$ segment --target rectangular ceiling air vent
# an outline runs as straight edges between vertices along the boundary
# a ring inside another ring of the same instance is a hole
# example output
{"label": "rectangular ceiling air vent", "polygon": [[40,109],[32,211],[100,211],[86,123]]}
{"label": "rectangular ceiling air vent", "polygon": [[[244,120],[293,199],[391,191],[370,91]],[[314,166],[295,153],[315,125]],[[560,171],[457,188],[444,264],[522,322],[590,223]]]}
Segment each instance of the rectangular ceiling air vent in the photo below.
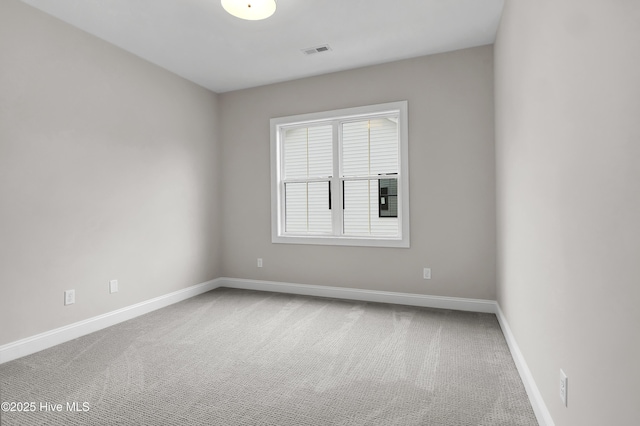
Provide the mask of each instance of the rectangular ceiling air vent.
{"label": "rectangular ceiling air vent", "polygon": [[325,45],[318,46],[304,49],[302,49],[302,51],[305,55],[309,55],[326,52],[331,50],[330,46],[325,44]]}

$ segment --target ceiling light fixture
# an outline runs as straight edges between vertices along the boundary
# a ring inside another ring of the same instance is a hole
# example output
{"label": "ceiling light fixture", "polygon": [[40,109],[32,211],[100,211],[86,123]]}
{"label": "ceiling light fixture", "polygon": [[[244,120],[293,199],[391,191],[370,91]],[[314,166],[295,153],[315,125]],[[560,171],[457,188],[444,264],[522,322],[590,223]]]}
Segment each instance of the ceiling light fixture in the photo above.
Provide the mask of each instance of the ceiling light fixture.
{"label": "ceiling light fixture", "polygon": [[221,0],[222,7],[230,14],[239,18],[247,20],[261,20],[269,17],[276,11],[276,0]]}

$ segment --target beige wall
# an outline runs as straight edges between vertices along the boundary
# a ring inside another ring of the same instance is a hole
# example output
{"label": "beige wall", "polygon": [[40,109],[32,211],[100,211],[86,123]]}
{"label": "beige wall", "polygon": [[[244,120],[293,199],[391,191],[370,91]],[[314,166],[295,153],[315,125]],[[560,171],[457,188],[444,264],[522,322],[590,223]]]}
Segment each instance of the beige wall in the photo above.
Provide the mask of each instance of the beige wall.
{"label": "beige wall", "polygon": [[[223,272],[224,276],[309,284],[473,298],[495,299],[495,178],[493,120],[493,54],[491,45],[475,48],[228,93],[220,95],[223,149]],[[269,135],[269,118],[387,102],[407,99],[409,107],[410,196],[411,208],[411,249],[314,246],[271,243]],[[433,280],[422,280],[423,266],[431,266]],[[264,268],[256,268],[257,257],[264,258]]]}
{"label": "beige wall", "polygon": [[[498,184],[499,302],[557,426],[639,425],[640,418],[640,188],[640,3],[635,0],[531,0],[507,1],[495,49],[497,178]],[[562,406],[559,396],[559,371],[562,367],[569,377],[568,408]]]}
{"label": "beige wall", "polygon": [[[44,14],[16,0],[0,0],[0,345],[152,298],[220,276],[218,189],[219,151],[216,95]],[[63,290],[76,289],[77,304],[63,307]],[[120,292],[109,296],[108,280],[119,279]]]}

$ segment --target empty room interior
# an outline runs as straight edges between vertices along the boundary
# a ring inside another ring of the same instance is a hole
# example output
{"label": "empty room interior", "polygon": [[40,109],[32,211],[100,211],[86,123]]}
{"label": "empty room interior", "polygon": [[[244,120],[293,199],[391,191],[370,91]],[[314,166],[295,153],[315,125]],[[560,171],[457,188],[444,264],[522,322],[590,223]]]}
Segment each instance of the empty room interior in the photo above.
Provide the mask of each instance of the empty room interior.
{"label": "empty room interior", "polygon": [[197,425],[453,425],[631,426],[640,424],[640,4],[638,0],[468,0],[388,1],[212,0],[98,1],[0,0],[0,421],[0,425],[192,424]]}

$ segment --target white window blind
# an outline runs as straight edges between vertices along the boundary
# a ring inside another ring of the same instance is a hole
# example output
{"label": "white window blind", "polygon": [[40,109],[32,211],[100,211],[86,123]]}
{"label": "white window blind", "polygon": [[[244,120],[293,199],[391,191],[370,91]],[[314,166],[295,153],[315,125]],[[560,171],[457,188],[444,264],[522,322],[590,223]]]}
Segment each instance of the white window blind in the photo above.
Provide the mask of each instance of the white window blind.
{"label": "white window blind", "polygon": [[273,241],[318,244],[373,245],[408,247],[408,190],[406,101],[387,104],[271,120],[272,134],[272,209]]}
{"label": "white window blind", "polygon": [[321,126],[305,127],[288,129],[283,132],[284,173],[285,227],[285,232],[300,234],[309,233],[330,234],[332,230],[332,217],[329,202],[329,187],[333,166],[332,125],[322,125]]}
{"label": "white window blind", "polygon": [[390,117],[343,123],[342,128],[342,155],[344,186],[344,205],[343,209],[344,219],[343,233],[347,235],[370,236],[393,236],[399,234],[399,225],[397,217],[381,217],[379,211],[379,179],[397,175],[399,167],[399,147],[397,117]]}

